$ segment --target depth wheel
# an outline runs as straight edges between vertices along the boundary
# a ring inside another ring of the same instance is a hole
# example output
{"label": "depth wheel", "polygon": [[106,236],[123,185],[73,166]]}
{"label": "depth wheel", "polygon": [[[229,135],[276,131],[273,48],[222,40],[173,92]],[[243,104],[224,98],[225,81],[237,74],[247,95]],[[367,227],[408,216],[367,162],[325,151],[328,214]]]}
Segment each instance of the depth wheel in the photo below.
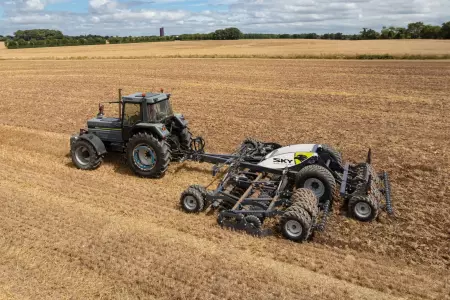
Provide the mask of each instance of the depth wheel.
{"label": "depth wheel", "polygon": [[297,242],[302,242],[306,240],[309,236],[311,232],[312,224],[311,218],[308,213],[304,210],[300,208],[294,209],[291,207],[284,211],[286,212],[282,215],[280,225],[283,236],[288,239]]}
{"label": "depth wheel", "polygon": [[364,222],[368,222],[372,221],[377,217],[378,213],[379,205],[377,199],[371,195],[366,196],[355,196],[350,199],[348,205],[348,210],[351,216],[357,220]]}
{"label": "depth wheel", "polygon": [[196,188],[196,186],[190,186],[189,188],[184,191],[181,195],[180,200],[180,204],[183,211],[187,213],[196,213],[200,212],[204,210],[205,200],[204,202],[204,197],[199,189]]}

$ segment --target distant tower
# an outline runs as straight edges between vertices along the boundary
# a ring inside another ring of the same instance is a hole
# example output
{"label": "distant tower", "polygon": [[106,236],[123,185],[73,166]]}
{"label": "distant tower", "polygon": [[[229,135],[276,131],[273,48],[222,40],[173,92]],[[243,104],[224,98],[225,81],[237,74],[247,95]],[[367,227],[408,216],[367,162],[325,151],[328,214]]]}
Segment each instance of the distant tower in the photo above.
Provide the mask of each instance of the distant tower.
{"label": "distant tower", "polygon": [[163,37],[164,35],[164,27],[161,27],[160,30],[160,36]]}

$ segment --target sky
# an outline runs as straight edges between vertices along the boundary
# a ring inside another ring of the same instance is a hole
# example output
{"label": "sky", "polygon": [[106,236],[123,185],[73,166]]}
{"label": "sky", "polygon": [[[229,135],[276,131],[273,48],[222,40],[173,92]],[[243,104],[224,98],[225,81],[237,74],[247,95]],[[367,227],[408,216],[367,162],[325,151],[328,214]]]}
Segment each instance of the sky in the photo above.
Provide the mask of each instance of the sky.
{"label": "sky", "polygon": [[164,26],[166,35],[176,35],[186,33],[206,33],[226,27],[236,27],[245,33],[302,33],[315,32],[320,34],[330,32],[341,32],[347,34],[358,33],[363,27],[381,30],[382,26],[405,26],[409,23],[420,21],[430,24],[439,25],[450,20],[450,0],[286,0],[212,0],[208,1],[198,0],[98,0],[0,0],[0,35],[13,34],[16,30],[41,28],[61,30],[66,35],[98,34],[103,35],[135,36],[146,35],[159,35],[159,28]]}

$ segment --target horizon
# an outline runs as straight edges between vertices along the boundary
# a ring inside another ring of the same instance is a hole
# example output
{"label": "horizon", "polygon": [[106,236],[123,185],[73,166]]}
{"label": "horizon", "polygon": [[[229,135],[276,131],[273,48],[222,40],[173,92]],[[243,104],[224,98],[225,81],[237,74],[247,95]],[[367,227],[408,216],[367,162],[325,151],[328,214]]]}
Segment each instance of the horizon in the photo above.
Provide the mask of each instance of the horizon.
{"label": "horizon", "polygon": [[228,27],[237,27],[244,33],[289,34],[315,33],[320,34],[341,32],[346,35],[358,34],[364,27],[379,31],[384,26],[401,27],[413,22],[422,22],[433,25],[442,25],[449,17],[445,12],[450,10],[450,2],[442,0],[434,1],[418,0],[411,2],[404,0],[374,2],[370,0],[357,0],[346,2],[339,0],[328,2],[321,0],[287,0],[280,4],[273,0],[268,1],[260,0],[247,1],[241,0],[215,0],[211,1],[191,0],[156,0],[152,1],[138,0],[130,1],[108,0],[84,0],[80,1],[64,0],[0,0],[0,21],[1,35],[12,35],[16,30],[39,29],[50,29],[59,30],[69,36],[87,35],[118,36],[146,36],[159,35],[159,28],[164,27],[167,36],[184,34],[207,33]]}

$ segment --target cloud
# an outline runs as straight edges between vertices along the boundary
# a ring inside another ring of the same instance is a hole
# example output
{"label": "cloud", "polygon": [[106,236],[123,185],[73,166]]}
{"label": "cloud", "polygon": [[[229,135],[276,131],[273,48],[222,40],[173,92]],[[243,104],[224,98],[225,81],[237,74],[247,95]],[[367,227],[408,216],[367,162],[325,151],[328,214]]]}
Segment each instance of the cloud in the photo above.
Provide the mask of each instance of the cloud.
{"label": "cloud", "polygon": [[84,0],[89,10],[82,13],[74,13],[69,10],[60,12],[50,11],[46,9],[49,4],[66,1],[84,1],[80,0],[0,0],[4,12],[0,27],[7,31],[0,34],[9,34],[18,29],[38,27],[58,28],[67,34],[83,34],[92,33],[114,35],[145,35],[158,34],[158,27],[165,26],[167,34],[175,34],[199,32],[210,32],[220,28],[235,26],[246,32],[291,33],[314,32],[322,33],[333,32],[355,33],[366,27],[380,30],[382,25],[405,26],[408,22],[422,21],[434,24],[439,24],[450,19],[447,12],[450,11],[450,1],[446,0],[288,0],[281,1],[277,0],[144,0],[121,1],[117,0]]}

